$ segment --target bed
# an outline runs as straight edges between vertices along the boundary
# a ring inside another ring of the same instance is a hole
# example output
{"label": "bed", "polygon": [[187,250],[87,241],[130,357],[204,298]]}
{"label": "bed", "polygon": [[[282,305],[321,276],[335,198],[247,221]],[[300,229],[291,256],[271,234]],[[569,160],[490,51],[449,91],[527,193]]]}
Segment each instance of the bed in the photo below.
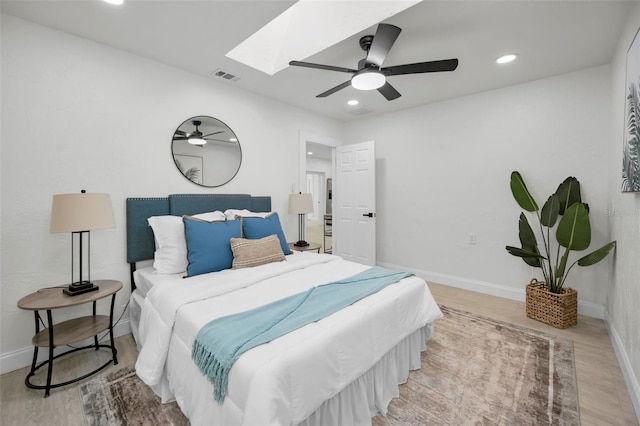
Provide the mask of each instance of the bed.
{"label": "bed", "polygon": [[154,253],[158,242],[147,220],[151,217],[208,214],[228,211],[271,212],[271,198],[241,194],[178,194],[157,198],[127,198],[127,261],[131,264],[132,282],[130,317],[133,334],[140,351],[136,365],[136,373],[166,402],[175,400],[192,424],[245,425],[349,425],[370,424],[372,416],[379,412],[385,414],[389,401],[398,395],[398,385],[406,380],[410,371],[421,368],[420,357],[433,333],[436,320],[442,315],[425,282],[418,277],[408,276],[338,311],[243,353],[233,365],[228,375],[228,392],[221,403],[214,401],[214,387],[192,359],[192,348],[200,330],[211,321],[260,307],[330,283],[366,272],[371,267],[347,261],[335,255],[293,251],[282,260],[240,269],[225,269],[184,278],[185,272],[160,274],[155,267]]}

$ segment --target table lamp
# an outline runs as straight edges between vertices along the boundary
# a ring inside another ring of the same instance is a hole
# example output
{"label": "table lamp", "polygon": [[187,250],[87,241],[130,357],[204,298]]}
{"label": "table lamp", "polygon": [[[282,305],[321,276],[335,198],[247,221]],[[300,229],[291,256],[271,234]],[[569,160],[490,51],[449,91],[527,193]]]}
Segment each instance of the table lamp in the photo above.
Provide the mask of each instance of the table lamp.
{"label": "table lamp", "polygon": [[[82,189],[81,193],[53,195],[50,228],[50,233],[58,233],[71,232],[72,237],[71,258],[71,284],[62,291],[69,296],[73,296],[100,289],[92,283],[90,277],[90,231],[99,229],[114,228],[115,224],[110,194],[89,193]],[[74,277],[75,268],[74,263],[74,242],[76,237],[79,242],[78,259],[79,279],[75,282]],[[87,279],[83,279],[84,254],[83,243],[86,235],[87,239],[86,249],[87,253]]]}
{"label": "table lamp", "polygon": [[308,193],[299,193],[297,194],[290,194],[289,199],[289,214],[298,214],[299,218],[299,240],[294,245],[298,247],[305,247],[310,244],[304,240],[305,234],[305,224],[304,217],[306,213],[313,213],[313,203],[312,194]]}

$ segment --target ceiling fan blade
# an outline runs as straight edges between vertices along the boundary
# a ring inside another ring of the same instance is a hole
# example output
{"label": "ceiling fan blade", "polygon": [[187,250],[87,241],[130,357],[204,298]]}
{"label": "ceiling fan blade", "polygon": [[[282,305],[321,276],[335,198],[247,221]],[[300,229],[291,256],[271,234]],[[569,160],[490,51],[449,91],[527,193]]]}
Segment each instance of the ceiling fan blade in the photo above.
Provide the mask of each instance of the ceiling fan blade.
{"label": "ceiling fan blade", "polygon": [[320,94],[315,97],[321,98],[322,97],[326,97],[351,85],[351,81],[349,80],[339,85]]}
{"label": "ceiling fan blade", "polygon": [[175,134],[173,140],[187,140],[188,138],[189,137],[181,136],[175,136]]}
{"label": "ceiling fan blade", "polygon": [[401,65],[382,68],[381,71],[386,76],[390,76],[408,74],[422,73],[437,72],[452,71],[456,69],[458,65],[458,59],[449,59],[445,60],[441,60]]}
{"label": "ceiling fan blade", "polygon": [[342,72],[349,73],[355,73],[358,71],[353,69],[347,68],[328,65],[318,64],[306,62],[296,61],[289,61],[289,65],[293,66],[297,66],[325,70]]}
{"label": "ceiling fan blade", "polygon": [[366,64],[374,64],[379,67],[382,65],[390,50],[402,30],[400,28],[390,24],[383,24],[379,24],[368,52],[366,60]]}
{"label": "ceiling fan blade", "polygon": [[211,141],[221,142],[223,143],[234,144],[238,143],[235,141],[225,140],[219,139],[209,138],[204,140]]}
{"label": "ceiling fan blade", "polygon": [[204,138],[208,136],[216,135],[217,134],[224,133],[224,131],[219,131],[211,133],[201,136],[203,138]]}
{"label": "ceiling fan blade", "polygon": [[388,101],[391,101],[400,97],[401,95],[394,87],[387,82],[383,85],[383,86],[377,89]]}
{"label": "ceiling fan blade", "polygon": [[175,133],[177,135],[183,136],[187,136],[188,133],[181,130],[176,130]]}

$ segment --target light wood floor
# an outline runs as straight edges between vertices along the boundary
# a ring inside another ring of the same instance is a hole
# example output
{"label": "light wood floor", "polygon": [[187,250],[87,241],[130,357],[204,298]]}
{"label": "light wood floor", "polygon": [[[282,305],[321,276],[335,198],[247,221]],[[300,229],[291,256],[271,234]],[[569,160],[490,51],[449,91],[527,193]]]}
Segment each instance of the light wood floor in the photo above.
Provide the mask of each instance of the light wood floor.
{"label": "light wood floor", "polygon": [[581,422],[582,426],[627,425],[638,425],[638,421],[608,334],[603,321],[589,317],[579,316],[577,325],[563,330],[557,329],[526,317],[524,302],[518,302],[432,283],[428,285],[438,304],[523,326],[565,338],[573,340],[577,374]]}
{"label": "light wood floor", "polygon": [[[603,322],[589,317],[579,317],[577,325],[565,330],[559,330],[527,318],[523,303],[430,283],[429,287],[439,304],[471,312],[535,329],[573,340],[576,363],[582,426],[626,425],[639,426],[635,415],[630,398]],[[84,425],[78,387],[79,383],[52,390],[50,398],[43,398],[43,391],[28,389],[23,382],[29,369],[25,368],[0,376],[0,424],[4,426],[15,425],[62,425],[67,426]],[[57,360],[54,365],[54,381],[65,380],[82,371],[87,371],[88,364],[98,365],[110,355],[105,351],[80,351],[80,352]],[[115,339],[118,350],[119,365],[109,367],[103,371],[108,372],[134,364],[137,354],[131,334]],[[40,383],[45,374],[38,373],[33,382]]]}

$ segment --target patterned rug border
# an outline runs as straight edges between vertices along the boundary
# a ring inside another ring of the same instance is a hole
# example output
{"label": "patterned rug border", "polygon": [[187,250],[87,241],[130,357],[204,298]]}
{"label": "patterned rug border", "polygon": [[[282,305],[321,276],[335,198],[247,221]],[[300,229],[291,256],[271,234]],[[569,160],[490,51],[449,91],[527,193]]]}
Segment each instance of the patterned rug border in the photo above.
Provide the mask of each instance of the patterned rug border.
{"label": "patterned rug border", "polygon": [[560,337],[550,333],[511,323],[506,321],[500,320],[483,315],[450,307],[445,305],[439,305],[440,309],[443,311],[449,311],[470,317],[475,317],[494,324],[505,325],[512,329],[544,337],[550,340],[561,341],[570,345],[573,354],[574,341],[572,339]]}

